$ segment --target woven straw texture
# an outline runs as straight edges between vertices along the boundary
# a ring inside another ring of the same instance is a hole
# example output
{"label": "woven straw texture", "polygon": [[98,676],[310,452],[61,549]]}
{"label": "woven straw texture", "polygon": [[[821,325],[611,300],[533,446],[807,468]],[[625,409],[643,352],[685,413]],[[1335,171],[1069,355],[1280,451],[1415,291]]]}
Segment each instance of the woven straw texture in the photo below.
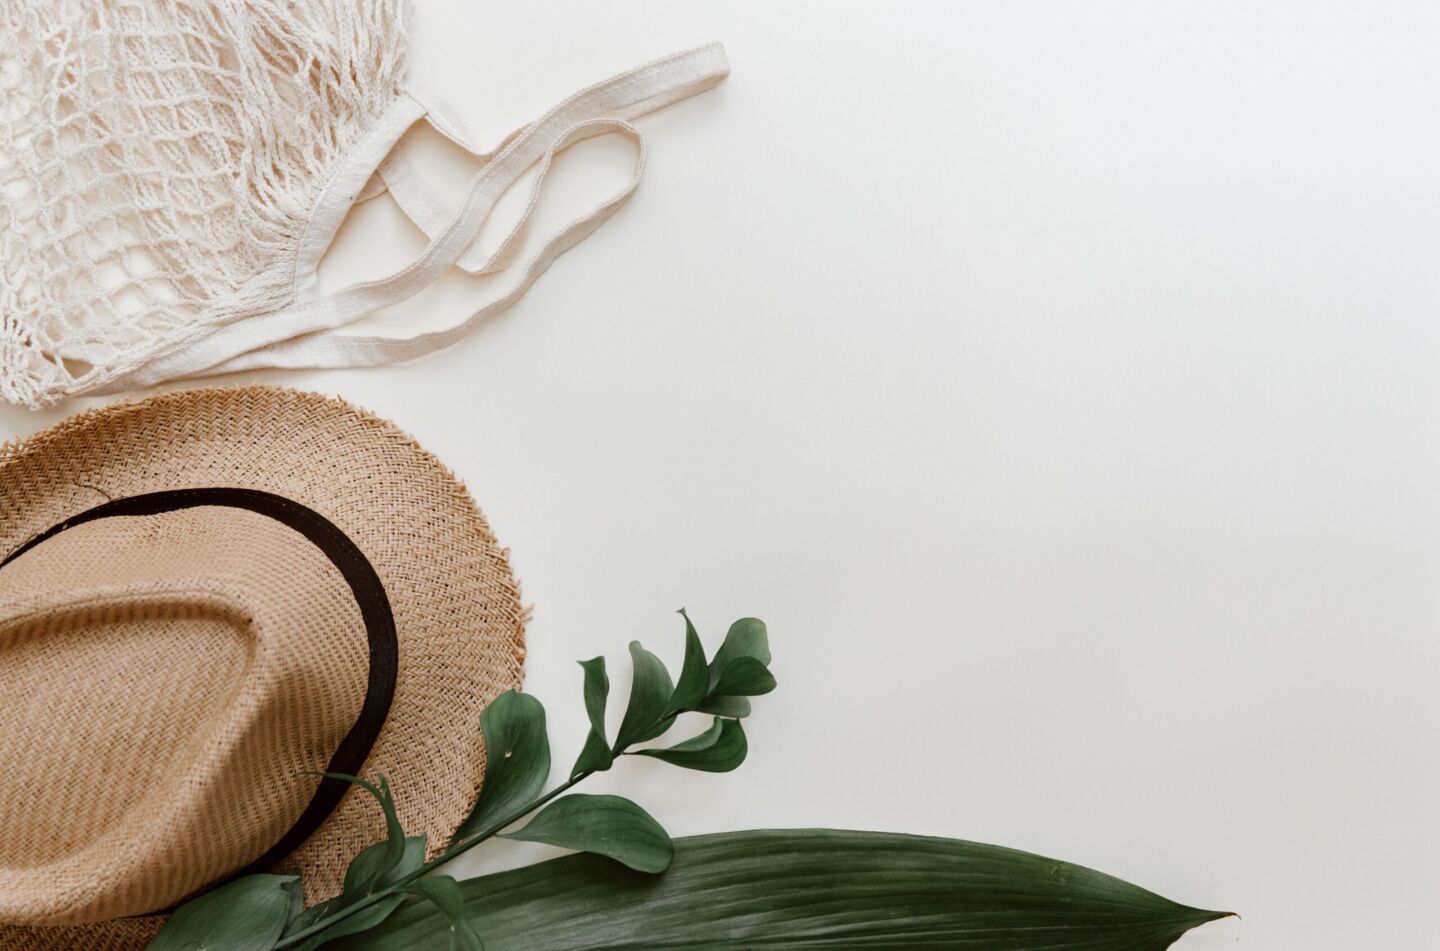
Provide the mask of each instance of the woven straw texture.
{"label": "woven straw texture", "polygon": [[222,324],[278,310],[294,299],[295,260],[313,209],[335,165],[393,100],[405,68],[405,0],[8,0],[0,5],[0,398],[36,407],[101,385]]}
{"label": "woven straw texture", "polygon": [[[364,633],[338,573],[304,541],[253,513],[204,507],[155,517],[105,520],[78,526],[32,549],[1,572],[0,682],[40,682],[29,702],[14,688],[0,688],[0,771],[39,804],[55,796],[55,809],[5,811],[8,842],[0,847],[0,903],[31,875],[57,876],[109,863],[115,877],[79,885],[80,904],[46,920],[82,921],[147,910],[156,894],[184,893],[253,859],[291,822],[313,787],[288,775],[326,758],[355,715],[363,690]],[[110,499],[163,490],[220,486],[252,488],[289,497],[327,516],[364,551],[385,585],[397,623],[400,667],[392,710],[363,770],[390,777],[407,831],[426,834],[437,851],[473,803],[485,762],[477,721],[484,704],[521,681],[524,616],[507,560],[463,486],[394,426],[328,398],[272,388],[193,390],[83,414],[18,445],[0,448],[0,552],[6,552],[67,517]],[[353,789],[316,833],[278,868],[303,873],[311,902],[338,893],[349,858],[385,833],[379,811],[363,792]],[[0,929],[0,947],[138,949],[153,934],[159,919],[143,918],[74,927]],[[209,796],[172,786],[177,770],[223,777]],[[143,792],[168,788],[185,802],[116,791],[127,783]],[[126,849],[111,828],[148,830]],[[51,877],[27,894],[69,891]],[[121,652],[123,663],[107,665],[100,642]],[[87,710],[86,729],[70,730]]]}
{"label": "woven straw texture", "polygon": [[[303,771],[323,769],[360,712],[367,686],[368,648],[360,611],[338,569],[307,538],[266,516],[228,508],[198,508],[156,516],[106,519],[73,527],[21,556],[0,573],[0,758],[7,788],[6,808],[21,816],[0,840],[0,919],[61,923],[76,915],[110,918],[162,908],[256,859],[294,823],[319,782]],[[256,776],[272,778],[245,797]]]}

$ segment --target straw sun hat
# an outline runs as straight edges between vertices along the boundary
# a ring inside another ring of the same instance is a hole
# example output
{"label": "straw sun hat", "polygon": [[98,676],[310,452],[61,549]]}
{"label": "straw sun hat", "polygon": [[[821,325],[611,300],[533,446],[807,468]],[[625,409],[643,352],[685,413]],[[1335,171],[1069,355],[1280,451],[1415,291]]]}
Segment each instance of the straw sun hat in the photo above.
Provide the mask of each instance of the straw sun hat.
{"label": "straw sun hat", "polygon": [[466,491],[437,461],[392,425],[335,400],[271,387],[180,392],[82,414],[0,452],[0,932],[0,948],[141,947],[161,920],[154,914],[240,871],[276,868],[302,871],[311,901],[338,893],[349,858],[385,834],[380,812],[362,791],[305,774],[319,769],[390,778],[407,832],[426,834],[437,852],[470,809],[484,769],[478,717],[487,702],[521,681],[524,617],[507,559]]}

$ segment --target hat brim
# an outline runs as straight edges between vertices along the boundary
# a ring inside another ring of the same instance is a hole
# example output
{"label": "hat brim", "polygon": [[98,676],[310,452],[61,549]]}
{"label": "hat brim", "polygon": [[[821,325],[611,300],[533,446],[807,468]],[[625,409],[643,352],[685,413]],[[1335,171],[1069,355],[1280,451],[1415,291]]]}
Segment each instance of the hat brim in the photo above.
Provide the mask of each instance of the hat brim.
{"label": "hat brim", "polygon": [[[407,834],[427,834],[431,855],[439,851],[471,809],[483,775],[485,757],[478,716],[491,700],[522,682],[525,614],[506,555],[463,485],[415,441],[384,420],[327,397],[269,386],[182,391],[80,414],[22,443],[0,448],[0,554],[99,502],[162,490],[227,486],[262,490],[301,502],[331,520],[365,553],[384,584],[397,625],[399,670],[389,714],[365,762],[364,773],[389,777]],[[309,902],[338,894],[349,862],[361,848],[385,837],[385,823],[374,801],[357,789],[347,794],[318,830],[275,868],[302,874]],[[142,948],[164,919],[154,916],[55,928],[0,927],[0,944],[8,948]]]}

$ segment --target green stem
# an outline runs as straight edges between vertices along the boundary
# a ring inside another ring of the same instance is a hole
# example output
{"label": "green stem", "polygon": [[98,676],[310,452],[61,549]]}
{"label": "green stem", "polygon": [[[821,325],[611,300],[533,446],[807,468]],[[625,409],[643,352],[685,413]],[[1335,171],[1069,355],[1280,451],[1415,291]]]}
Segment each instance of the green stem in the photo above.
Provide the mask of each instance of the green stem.
{"label": "green stem", "polygon": [[[283,939],[274,946],[274,951],[292,947],[307,938],[312,937],[336,923],[396,893],[412,882],[493,837],[502,829],[551,801],[591,775],[594,771],[585,771],[574,776],[550,792],[532,802],[479,835],[452,845],[435,858],[387,887],[337,911],[334,915]],[[654,721],[653,727],[688,710],[668,710]],[[628,749],[612,751],[613,756],[628,755]]]}
{"label": "green stem", "polygon": [[276,951],[291,947],[372,905],[395,894],[414,881],[491,838],[504,828],[551,801],[588,777],[593,773],[588,771],[577,774],[545,795],[533,801],[479,835],[452,845],[435,858],[383,889],[340,909],[333,915],[279,941],[274,947]]}
{"label": "green stem", "polygon": [[[593,771],[579,772],[511,816],[506,817],[477,836],[460,841],[429,861],[385,888],[364,897],[327,918],[282,939],[275,946],[275,951],[293,947],[305,939],[314,937],[326,928],[394,895],[411,882],[468,852],[483,841],[490,839],[507,825],[527,816],[594,773]],[[674,710],[655,720],[655,726],[685,710]],[[625,756],[630,751],[619,751],[617,755]]]}

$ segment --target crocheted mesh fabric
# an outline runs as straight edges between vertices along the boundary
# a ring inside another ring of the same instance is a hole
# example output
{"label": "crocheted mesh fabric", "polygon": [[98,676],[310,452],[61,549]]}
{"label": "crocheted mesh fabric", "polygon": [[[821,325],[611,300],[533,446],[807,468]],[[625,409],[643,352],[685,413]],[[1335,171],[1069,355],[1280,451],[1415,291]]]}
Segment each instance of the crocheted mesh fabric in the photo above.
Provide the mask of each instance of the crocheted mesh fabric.
{"label": "crocheted mesh fabric", "polygon": [[406,0],[8,0],[0,6],[0,398],[34,407],[85,392],[205,333],[209,327],[281,308],[292,300],[295,247],[331,167],[394,97],[404,70]]}

